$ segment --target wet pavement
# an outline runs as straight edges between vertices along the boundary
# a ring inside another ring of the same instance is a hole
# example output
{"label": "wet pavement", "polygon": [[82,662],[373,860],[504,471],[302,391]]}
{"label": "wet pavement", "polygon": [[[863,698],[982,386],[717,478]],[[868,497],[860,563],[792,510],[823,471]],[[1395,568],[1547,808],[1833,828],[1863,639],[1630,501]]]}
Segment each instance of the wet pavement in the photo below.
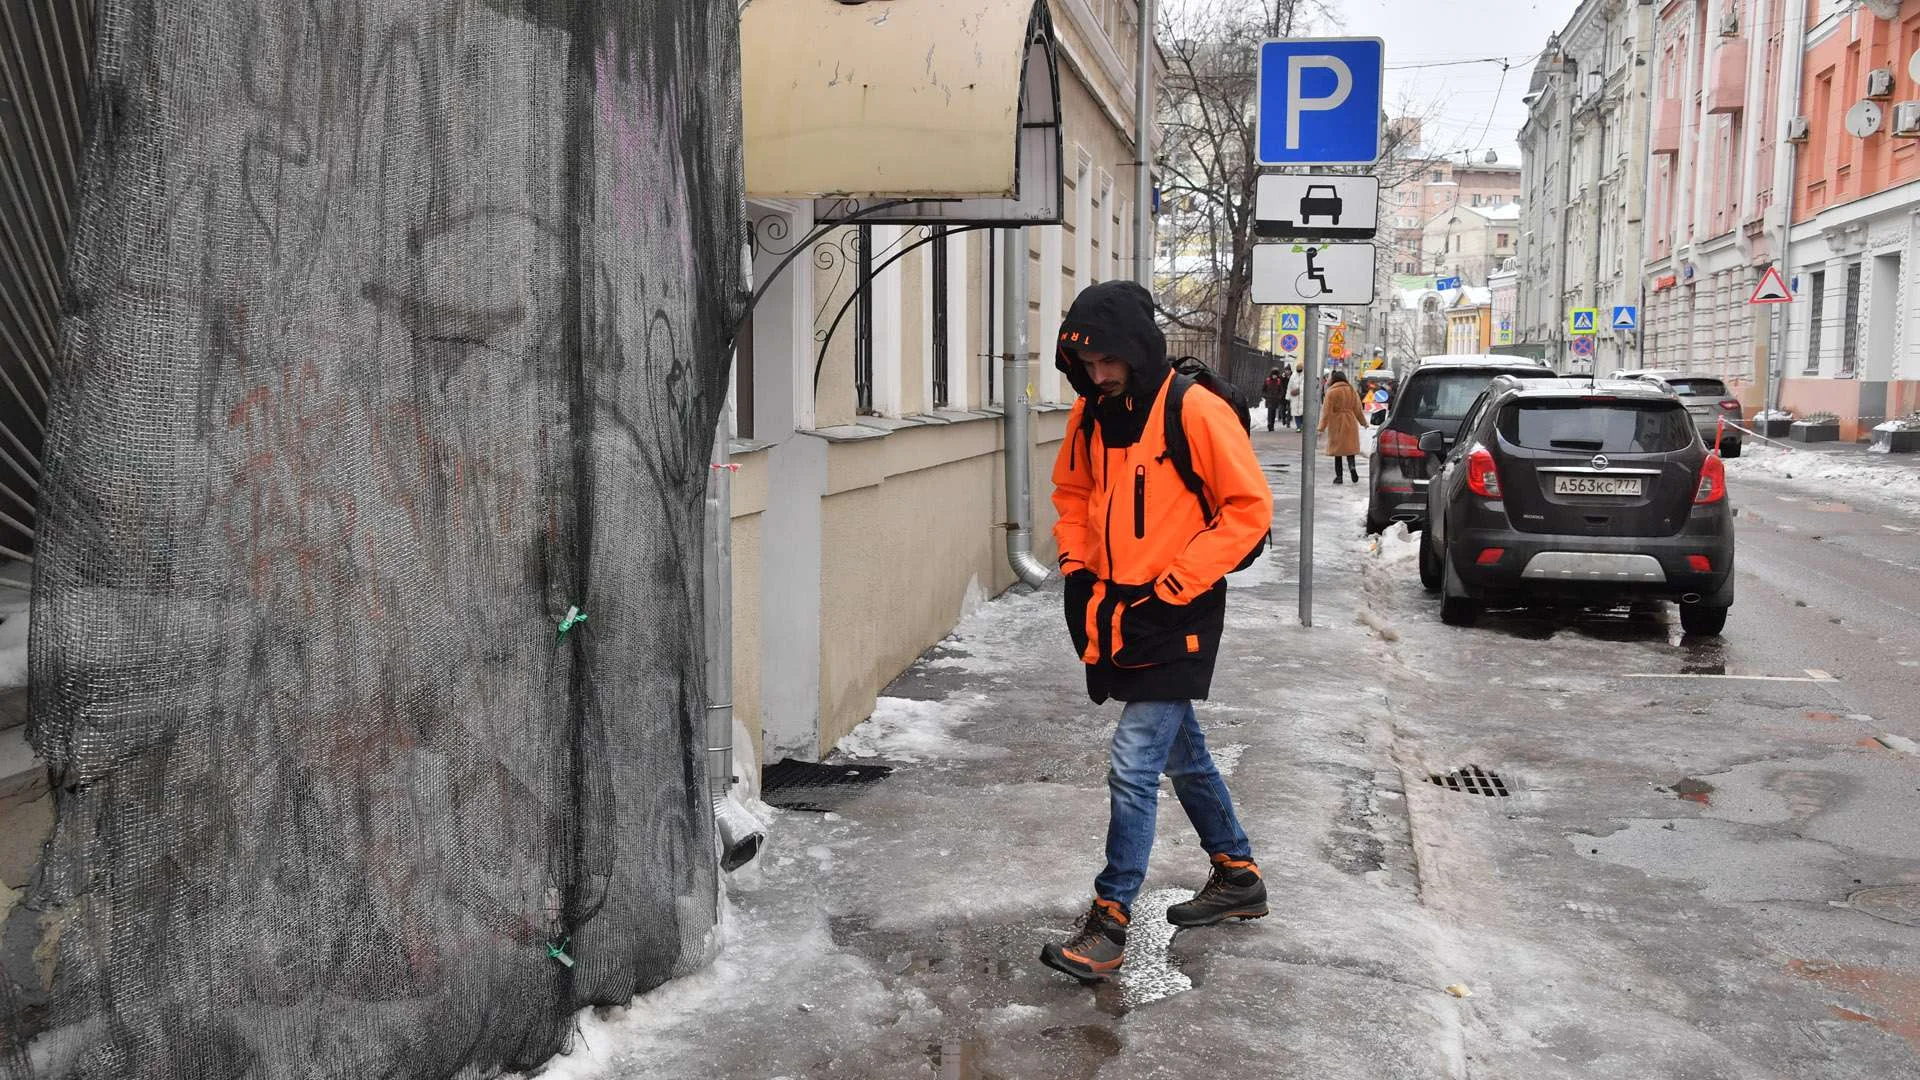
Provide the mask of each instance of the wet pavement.
{"label": "wet pavement", "polygon": [[1268,880],[1275,913],[1258,922],[1174,933],[1155,916],[1205,880],[1206,861],[1170,794],[1121,983],[1086,989],[1036,963],[1039,943],[1072,927],[1099,866],[1105,814],[1104,747],[1116,709],[1086,702],[1051,593],[991,603],[898,681],[865,748],[898,770],[832,814],[778,813],[763,857],[736,878],[724,945],[712,967],[582,1024],[580,1053],[553,1066],[556,1077],[1186,1077],[1209,1074],[1310,1078],[1920,1077],[1920,663],[1908,611],[1920,611],[1920,523],[1874,508],[1820,509],[1789,486],[1741,484],[1740,594],[1723,639],[1685,639],[1670,608],[1494,613],[1471,631],[1445,627],[1416,579],[1410,543],[1359,535],[1363,488],[1320,486],[1316,629],[1295,624],[1296,443],[1258,434],[1277,491],[1275,553],[1236,580],[1215,700],[1199,710]]}

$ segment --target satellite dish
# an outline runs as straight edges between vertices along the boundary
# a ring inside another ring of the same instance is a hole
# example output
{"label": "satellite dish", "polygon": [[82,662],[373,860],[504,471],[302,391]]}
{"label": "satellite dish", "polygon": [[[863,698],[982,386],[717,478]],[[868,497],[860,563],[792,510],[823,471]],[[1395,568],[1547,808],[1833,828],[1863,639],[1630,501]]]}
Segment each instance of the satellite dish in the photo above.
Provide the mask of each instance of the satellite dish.
{"label": "satellite dish", "polygon": [[1910,58],[1908,66],[1908,71],[1910,76],[1916,83],[1920,83],[1920,50],[1916,50]]}
{"label": "satellite dish", "polygon": [[1901,5],[1901,0],[1863,0],[1864,5],[1879,18],[1891,21],[1899,17]]}
{"label": "satellite dish", "polygon": [[1861,101],[1848,110],[1845,119],[1845,127],[1850,134],[1858,138],[1865,138],[1878,132],[1881,128],[1883,120],[1883,111],[1877,103],[1870,101]]}

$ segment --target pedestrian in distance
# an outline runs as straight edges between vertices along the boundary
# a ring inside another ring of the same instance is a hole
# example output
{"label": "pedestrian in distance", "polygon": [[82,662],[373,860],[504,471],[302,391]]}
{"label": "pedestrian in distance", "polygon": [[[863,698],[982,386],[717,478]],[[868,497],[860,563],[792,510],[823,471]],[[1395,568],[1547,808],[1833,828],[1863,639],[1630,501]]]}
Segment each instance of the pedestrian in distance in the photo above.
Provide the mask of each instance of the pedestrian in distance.
{"label": "pedestrian in distance", "polygon": [[1160,777],[1166,774],[1212,865],[1209,879],[1193,898],[1168,909],[1168,920],[1180,928],[1262,917],[1268,910],[1265,886],[1223,779],[1208,751],[1192,702],[1207,697],[1224,625],[1227,574],[1249,563],[1264,548],[1272,516],[1272,494],[1252,448],[1243,414],[1203,380],[1173,371],[1149,293],[1135,282],[1117,281],[1093,285],[1077,296],[1060,331],[1056,364],[1079,394],[1053,472],[1057,540],[1065,583],[1067,628],[1084,667],[1090,699],[1125,703],[1110,744],[1109,807],[1105,866],[1095,880],[1092,904],[1075,934],[1043,946],[1041,962],[1087,983],[1108,980],[1121,968],[1133,902],[1142,887],[1154,838]]}
{"label": "pedestrian in distance", "polygon": [[1302,369],[1296,368],[1291,377],[1287,389],[1287,399],[1290,426],[1297,429],[1303,426],[1304,422],[1303,388],[1306,380]]}
{"label": "pedestrian in distance", "polygon": [[1285,416],[1288,380],[1281,367],[1272,368],[1262,387],[1262,397],[1266,412],[1266,425],[1269,432],[1275,431],[1276,419]]}
{"label": "pedestrian in distance", "polygon": [[1360,434],[1365,418],[1359,398],[1344,372],[1332,372],[1323,404],[1318,430],[1326,435],[1326,454],[1334,459],[1333,483],[1343,483],[1342,462],[1353,482],[1358,482],[1355,459],[1360,450]]}

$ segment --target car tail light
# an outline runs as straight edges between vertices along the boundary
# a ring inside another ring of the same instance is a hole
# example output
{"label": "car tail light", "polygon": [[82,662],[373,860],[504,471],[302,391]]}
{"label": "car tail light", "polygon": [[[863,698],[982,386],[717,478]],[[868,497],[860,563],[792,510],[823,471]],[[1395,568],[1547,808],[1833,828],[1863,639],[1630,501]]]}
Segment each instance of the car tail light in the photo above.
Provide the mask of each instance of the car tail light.
{"label": "car tail light", "polygon": [[1476,447],[1468,457],[1467,465],[1468,485],[1473,493],[1484,497],[1497,498],[1501,496],[1500,482],[1492,455],[1485,447]]}
{"label": "car tail light", "polygon": [[1505,552],[1504,548],[1490,547],[1482,550],[1479,554],[1476,561],[1479,566],[1489,566],[1498,563],[1504,556]]}
{"label": "car tail light", "polygon": [[1702,554],[1692,554],[1687,556],[1687,561],[1689,569],[1694,572],[1705,573],[1711,573],[1713,568],[1710,557]]}
{"label": "car tail light", "polygon": [[1719,407],[1723,410],[1737,413],[1741,407],[1740,402],[1736,399],[1730,399],[1720,401]]}
{"label": "car tail light", "polygon": [[1720,501],[1725,498],[1726,492],[1725,465],[1718,453],[1713,453],[1708,455],[1702,468],[1698,485],[1694,499],[1694,504],[1708,504]]}
{"label": "car tail light", "polygon": [[1388,429],[1380,432],[1377,443],[1377,449],[1382,457],[1403,458],[1418,458],[1426,456],[1420,449],[1418,438],[1405,432]]}

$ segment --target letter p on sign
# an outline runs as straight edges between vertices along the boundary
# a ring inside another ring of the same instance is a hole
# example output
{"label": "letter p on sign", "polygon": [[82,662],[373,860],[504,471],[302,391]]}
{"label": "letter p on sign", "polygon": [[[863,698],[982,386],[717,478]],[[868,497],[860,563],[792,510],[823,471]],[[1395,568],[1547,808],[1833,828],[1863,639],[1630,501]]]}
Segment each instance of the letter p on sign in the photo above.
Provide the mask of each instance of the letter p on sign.
{"label": "letter p on sign", "polygon": [[1260,45],[1258,71],[1256,145],[1258,164],[1265,166],[1366,165],[1378,161],[1381,152],[1384,46],[1379,38],[1272,39]]}
{"label": "letter p on sign", "polygon": [[[1296,55],[1287,57],[1287,95],[1285,148],[1290,151],[1301,150],[1300,118],[1303,112],[1323,112],[1337,109],[1350,98],[1353,85],[1352,69],[1338,57],[1327,55]],[[1313,67],[1332,71],[1335,81],[1332,93],[1322,97],[1309,97],[1305,91],[1305,72]]]}

